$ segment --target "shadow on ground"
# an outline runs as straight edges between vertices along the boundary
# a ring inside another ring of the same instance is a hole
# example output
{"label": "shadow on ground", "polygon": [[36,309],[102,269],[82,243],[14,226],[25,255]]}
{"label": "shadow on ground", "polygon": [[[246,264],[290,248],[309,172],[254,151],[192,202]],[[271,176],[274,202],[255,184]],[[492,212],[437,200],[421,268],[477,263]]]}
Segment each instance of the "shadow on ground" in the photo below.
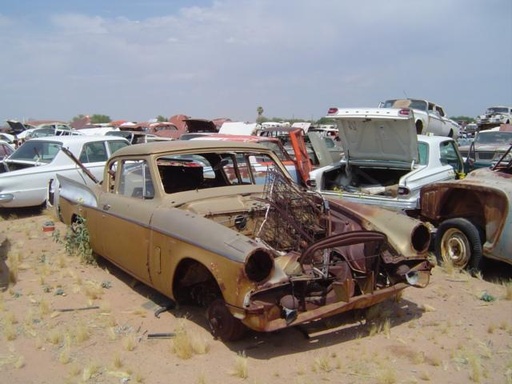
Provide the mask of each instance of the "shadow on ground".
{"label": "shadow on ground", "polygon": [[[405,299],[398,300],[388,300],[366,310],[356,310],[306,324],[270,333],[264,333],[248,331],[244,338],[236,342],[225,342],[227,347],[236,352],[245,351],[246,356],[258,359],[267,359],[278,356],[318,349],[360,338],[368,337],[372,329],[382,325],[387,319],[391,328],[398,325],[421,317],[424,311],[414,303]],[[145,309],[153,310],[156,316],[160,313],[168,311],[177,318],[185,318],[209,331],[209,327],[205,315],[205,309],[188,305],[182,306],[176,305],[168,298],[144,284],[137,281],[129,275],[105,259],[98,257],[98,266],[104,269],[142,296],[155,305],[144,305]]]}

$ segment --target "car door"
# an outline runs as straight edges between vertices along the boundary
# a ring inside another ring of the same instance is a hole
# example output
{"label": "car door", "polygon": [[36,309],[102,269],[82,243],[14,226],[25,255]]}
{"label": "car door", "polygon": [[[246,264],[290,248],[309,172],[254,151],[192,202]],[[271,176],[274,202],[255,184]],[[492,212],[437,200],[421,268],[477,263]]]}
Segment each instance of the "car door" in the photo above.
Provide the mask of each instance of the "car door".
{"label": "car door", "polygon": [[148,163],[144,160],[135,159],[125,160],[110,164],[110,179],[103,182],[108,183],[107,192],[100,195],[98,202],[98,209],[100,217],[95,224],[93,231],[96,238],[100,254],[144,282],[150,284],[148,265],[148,255],[150,236],[150,221],[153,211],[153,204],[149,203],[152,199],[154,194],[147,180],[149,173]]}
{"label": "car door", "polygon": [[440,158],[441,164],[446,165],[450,165],[455,173],[457,179],[463,178],[465,174],[464,169],[464,161],[458,149],[456,142],[451,140],[447,140],[440,143],[440,149],[439,147],[440,154]]}
{"label": "car door", "polygon": [[429,123],[429,129],[428,131],[433,133],[436,135],[445,135],[445,131],[444,127],[443,118],[441,114],[442,112],[438,106],[430,102],[428,107]]}

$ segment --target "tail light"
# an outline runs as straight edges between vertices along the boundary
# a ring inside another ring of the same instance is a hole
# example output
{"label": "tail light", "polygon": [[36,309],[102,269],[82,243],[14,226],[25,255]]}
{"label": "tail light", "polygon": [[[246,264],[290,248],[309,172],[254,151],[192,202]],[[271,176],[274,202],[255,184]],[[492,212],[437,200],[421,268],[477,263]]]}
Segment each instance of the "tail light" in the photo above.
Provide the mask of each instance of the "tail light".
{"label": "tail light", "polygon": [[401,116],[410,116],[411,114],[411,110],[408,108],[403,108],[398,111],[398,114]]}

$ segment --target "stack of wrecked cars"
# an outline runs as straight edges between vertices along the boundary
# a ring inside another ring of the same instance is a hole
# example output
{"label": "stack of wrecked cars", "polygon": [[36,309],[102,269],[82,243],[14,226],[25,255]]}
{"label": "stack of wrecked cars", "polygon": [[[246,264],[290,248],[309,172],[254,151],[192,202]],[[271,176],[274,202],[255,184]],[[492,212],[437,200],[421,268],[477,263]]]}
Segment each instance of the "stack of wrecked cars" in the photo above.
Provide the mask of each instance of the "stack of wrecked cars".
{"label": "stack of wrecked cars", "polygon": [[226,141],[178,141],[142,144],[119,149],[107,162],[102,183],[91,186],[60,176],[56,208],[63,222],[70,226],[81,221],[88,230],[92,250],[176,302],[195,304],[207,308],[206,316],[213,335],[225,341],[238,339],[249,329],[262,332],[269,332],[306,323],[356,309],[367,308],[395,295],[408,286],[423,287],[428,284],[432,265],[428,258],[430,231],[421,221],[391,211],[349,202],[338,202],[299,188],[274,152],[260,144]]}

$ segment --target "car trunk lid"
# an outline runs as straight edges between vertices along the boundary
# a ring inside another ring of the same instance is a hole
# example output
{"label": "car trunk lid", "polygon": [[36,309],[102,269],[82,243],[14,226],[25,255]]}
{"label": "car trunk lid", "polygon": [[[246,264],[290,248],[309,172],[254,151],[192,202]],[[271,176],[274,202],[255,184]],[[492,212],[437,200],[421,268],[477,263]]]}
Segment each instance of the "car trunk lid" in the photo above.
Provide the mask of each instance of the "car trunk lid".
{"label": "car trunk lid", "polygon": [[388,110],[378,109],[336,109],[331,111],[327,117],[336,119],[342,145],[344,149],[347,162],[392,162],[396,165],[401,164],[410,168],[412,164],[418,162],[418,144],[416,130],[412,111],[408,109],[392,109]]}

